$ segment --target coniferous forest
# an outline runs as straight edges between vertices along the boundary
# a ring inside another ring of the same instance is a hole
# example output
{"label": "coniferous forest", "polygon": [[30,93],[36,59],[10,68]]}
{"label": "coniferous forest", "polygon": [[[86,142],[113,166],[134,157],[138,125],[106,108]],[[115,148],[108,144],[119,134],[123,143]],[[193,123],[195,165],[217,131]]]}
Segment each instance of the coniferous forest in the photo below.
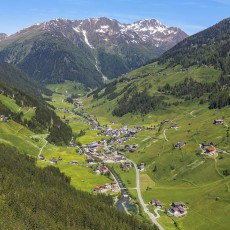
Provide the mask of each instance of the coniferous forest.
{"label": "coniferous forest", "polygon": [[36,160],[26,155],[19,154],[15,148],[2,144],[1,143],[0,148],[0,200],[1,204],[0,215],[0,229],[76,229],[80,230],[83,229],[95,230],[104,229],[113,230],[120,229],[124,230],[133,229],[141,229],[146,230],[157,229],[156,227],[145,224],[137,220],[132,216],[125,215],[115,210],[112,197],[103,195],[93,196],[87,192],[77,191],[70,185],[70,178],[61,173],[59,168],[51,166],[42,169],[35,166]]}
{"label": "coniferous forest", "polygon": [[[36,85],[33,85],[26,77],[23,72],[18,70],[15,66],[4,63],[0,63],[0,93],[9,98],[14,99],[16,104],[21,107],[25,106],[32,107],[36,108],[35,114],[31,120],[22,120],[23,112],[13,112],[2,103],[0,101],[0,113],[21,124],[27,127],[36,133],[45,133],[49,132],[48,141],[57,145],[67,145],[70,141],[72,137],[72,132],[71,128],[60,119],[48,104],[46,104],[42,98],[41,94],[39,90],[35,91]],[[26,82],[32,87],[27,87]],[[49,89],[45,91],[49,94]],[[18,83],[15,82],[17,79]]]}

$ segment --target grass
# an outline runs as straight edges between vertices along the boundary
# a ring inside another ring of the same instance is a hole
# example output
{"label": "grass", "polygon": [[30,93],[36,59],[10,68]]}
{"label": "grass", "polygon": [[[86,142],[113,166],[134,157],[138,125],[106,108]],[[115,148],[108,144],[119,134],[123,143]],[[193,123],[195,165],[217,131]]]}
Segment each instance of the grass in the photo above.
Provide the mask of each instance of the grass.
{"label": "grass", "polygon": [[34,139],[31,138],[32,132],[23,126],[11,120],[8,122],[0,122],[0,142],[2,143],[6,143],[13,146],[17,147],[18,150],[22,153],[24,153],[33,156],[37,156],[38,153],[40,148],[40,143]]}
{"label": "grass", "polygon": [[155,187],[155,183],[154,182],[148,175],[149,174],[144,173],[140,173],[140,186],[141,192],[146,191],[148,187],[150,190],[153,189]]}
{"label": "grass", "polygon": [[26,119],[27,120],[31,120],[31,119],[35,114],[35,109],[33,108],[28,107],[30,108],[24,108],[22,109],[23,113],[23,115],[22,119],[25,120]]}
{"label": "grass", "polygon": [[52,101],[48,101],[49,103],[50,104],[56,108],[58,108],[73,109],[74,107],[74,105],[69,103],[65,101],[66,97],[65,95],[61,94],[54,93],[52,96]]}
{"label": "grass", "polygon": [[13,112],[19,112],[21,108],[19,108],[21,107],[17,105],[14,99],[7,97],[2,94],[0,94],[0,101]]}
{"label": "grass", "polygon": [[121,179],[124,185],[128,188],[135,188],[136,186],[136,175],[135,168],[133,167],[128,170],[130,171],[123,171],[121,167],[120,168],[120,163],[116,163],[118,164],[113,164],[112,166]]}
{"label": "grass", "polygon": [[[165,229],[176,229],[174,224],[175,220],[181,230],[193,229],[197,230],[208,229],[226,229],[230,224],[230,218],[222,213],[230,213],[230,177],[223,177],[223,171],[230,168],[230,155],[221,153],[214,159],[200,154],[199,144],[206,142],[213,142],[216,147],[230,153],[230,139],[227,135],[227,127],[223,125],[213,125],[213,120],[217,118],[224,119],[227,125],[230,125],[230,108],[226,107],[219,110],[208,110],[208,104],[200,105],[198,99],[191,102],[184,102],[177,106],[173,106],[161,111],[154,111],[146,115],[134,114],[128,114],[122,117],[114,117],[111,112],[117,104],[117,100],[121,95],[110,102],[104,98],[97,100],[92,100],[92,96],[81,98],[84,104],[84,110],[90,114],[95,115],[100,123],[115,128],[127,124],[131,127],[135,125],[142,125],[146,127],[154,124],[158,127],[154,130],[144,130],[138,133],[134,139],[129,140],[125,144],[139,144],[136,153],[126,153],[126,156],[137,163],[145,162],[146,170],[140,174],[141,191],[146,204],[153,199],[158,199],[165,204],[165,209],[169,208],[170,203],[177,201],[186,202],[189,209],[186,217],[180,218],[170,218],[162,212],[158,220]],[[152,94],[157,91],[158,86],[162,86],[169,82],[172,85],[181,81],[189,75],[198,81],[206,81],[213,82],[219,77],[220,72],[211,68],[190,68],[188,73],[179,72],[180,66],[162,71],[162,67],[153,63],[130,73],[129,83],[135,81],[136,90],[142,90],[151,84],[152,88],[148,91]],[[91,192],[95,186],[110,182],[110,178],[95,175],[90,168],[86,167],[85,157],[78,154],[75,149],[55,146],[47,144],[42,153],[48,160],[61,156],[63,160],[56,165],[63,172],[72,177],[71,182],[74,187]],[[44,142],[44,136],[36,135],[15,122],[11,121],[7,123],[0,123],[0,141],[16,146],[24,153],[36,156]],[[83,144],[100,141],[103,137],[97,137],[98,130],[89,130],[89,126],[77,115],[55,110],[61,118],[68,119],[75,135],[84,130],[86,134],[75,139]],[[80,92],[73,90],[73,83],[67,82],[61,85],[48,85],[50,89],[57,91],[53,95],[51,104],[57,108],[71,109],[75,107],[63,100],[67,97],[61,93]],[[128,172],[123,172],[117,163],[115,169],[128,188],[135,188],[135,172],[133,168]],[[0,95],[0,100],[4,101],[13,111],[23,111],[25,119],[30,119],[33,115],[34,110],[18,107],[13,100]],[[187,142],[181,150],[174,147],[176,142]],[[119,82],[116,91],[120,92],[127,82]],[[138,200],[136,190],[128,189],[134,199]],[[174,130],[169,127],[172,122],[176,122],[180,128]],[[38,165],[42,167],[49,166],[49,162],[38,161]],[[171,102],[177,100],[173,96],[169,96],[167,100]],[[79,165],[68,164],[73,160],[77,160]],[[160,122],[166,119],[170,121],[160,126]],[[111,120],[119,123],[114,125],[110,124]],[[168,140],[167,142],[164,136],[164,129]],[[145,190],[148,186],[153,188]]]}
{"label": "grass", "polygon": [[[108,125],[110,120],[114,120],[118,122],[120,126],[128,123],[130,128],[134,125],[142,125],[146,127],[153,125],[157,125],[156,129],[151,131],[145,130],[137,134],[135,138],[128,141],[124,144],[138,144],[139,146],[135,153],[126,153],[126,156],[137,163],[145,162],[146,168],[146,172],[140,174],[141,178],[141,190],[146,203],[153,199],[157,199],[166,204],[166,208],[174,201],[181,201],[188,202],[189,211],[186,217],[173,220],[163,213],[159,221],[165,229],[175,229],[174,220],[181,229],[199,229],[226,229],[229,223],[227,217],[221,214],[222,211],[226,213],[230,212],[229,191],[229,177],[223,177],[223,170],[230,169],[230,155],[219,153],[216,159],[201,155],[199,144],[206,142],[213,142],[216,147],[229,152],[230,146],[230,139],[227,135],[227,127],[223,125],[213,125],[213,120],[217,118],[222,119],[229,125],[230,121],[230,108],[226,107],[219,110],[208,110],[208,104],[199,105],[199,99],[192,102],[185,102],[178,106],[171,106],[163,111],[155,111],[146,115],[128,114],[120,118],[112,116],[112,110],[117,104],[117,99],[108,102],[104,97],[96,101],[89,97],[83,99],[86,111],[96,116],[101,123]],[[157,86],[162,86],[169,82],[172,85],[179,82],[189,75],[198,81],[204,81],[213,82],[220,76],[220,72],[211,68],[199,68],[195,67],[190,69],[189,73],[179,72],[179,67],[161,72],[154,63],[134,71],[129,74],[132,78],[136,78],[135,83],[137,90],[141,90],[150,83],[152,84],[151,93],[157,92]],[[179,150],[173,146],[178,142],[186,142],[186,145]],[[117,91],[121,90],[127,83],[123,82],[117,84]],[[171,122],[177,122],[179,129],[170,129]],[[159,127],[160,122],[166,119],[170,121]],[[130,193],[135,197],[136,191],[130,189]],[[163,134],[166,129],[167,142]],[[170,96],[169,101],[176,100]],[[151,187],[154,189],[146,190],[147,187]],[[221,199],[216,201],[217,196]],[[147,75],[142,79],[139,77]],[[130,79],[129,83],[135,81]]]}
{"label": "grass", "polygon": [[[42,153],[42,154],[47,160],[46,162],[38,160],[38,166],[44,167],[51,164],[48,162],[53,158],[58,159],[60,156],[62,159],[62,161],[58,161],[58,165],[53,165],[59,167],[61,171],[65,173],[66,175],[71,177],[71,183],[75,188],[83,190],[90,192],[92,192],[95,186],[98,185],[102,185],[110,182],[110,179],[102,175],[96,175],[93,171],[93,170],[87,167],[87,164],[85,156],[79,155],[76,150],[75,148],[70,148],[54,146],[50,144],[47,144]],[[68,164],[74,160],[78,161],[78,165],[74,165],[70,164]]]}
{"label": "grass", "polygon": [[85,92],[84,87],[82,84],[76,82],[66,81],[64,83],[58,84],[52,84],[46,85],[47,88],[56,93],[65,94],[74,94],[82,96]]}

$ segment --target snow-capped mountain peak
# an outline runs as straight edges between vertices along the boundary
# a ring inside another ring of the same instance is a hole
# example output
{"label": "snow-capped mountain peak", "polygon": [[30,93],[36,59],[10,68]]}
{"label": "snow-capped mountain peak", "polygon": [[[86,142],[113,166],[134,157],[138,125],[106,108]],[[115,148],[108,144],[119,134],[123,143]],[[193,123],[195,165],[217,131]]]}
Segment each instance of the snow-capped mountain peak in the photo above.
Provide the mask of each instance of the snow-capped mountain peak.
{"label": "snow-capped mountain peak", "polygon": [[[50,82],[58,80],[79,78],[79,81],[95,86],[99,84],[106,78],[111,79],[140,66],[158,56],[188,36],[180,29],[173,27],[169,27],[154,19],[146,19],[135,22],[131,24],[125,24],[117,21],[117,20],[104,17],[99,18],[91,18],[83,20],[73,20],[58,18],[50,21],[38,23],[26,28],[7,38],[7,42],[2,41],[1,44],[4,49],[3,55],[5,60],[14,63],[19,63],[31,75],[38,79],[42,79],[45,81]],[[47,67],[47,63],[52,63],[51,66]],[[34,59],[39,64],[34,65]]]}

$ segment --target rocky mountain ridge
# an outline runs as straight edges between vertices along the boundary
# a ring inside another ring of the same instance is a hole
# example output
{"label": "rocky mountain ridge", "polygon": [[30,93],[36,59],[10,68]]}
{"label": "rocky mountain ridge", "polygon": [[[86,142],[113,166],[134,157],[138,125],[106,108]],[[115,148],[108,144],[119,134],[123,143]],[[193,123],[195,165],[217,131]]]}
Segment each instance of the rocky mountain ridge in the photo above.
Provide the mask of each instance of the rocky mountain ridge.
{"label": "rocky mountain ridge", "polygon": [[79,20],[57,19],[46,22],[35,24],[12,35],[0,43],[0,59],[17,65],[34,78],[43,82],[59,82],[65,80],[76,80],[90,87],[94,87],[102,84],[103,80],[115,78],[118,76],[142,65],[161,54],[188,36],[188,35],[178,28],[165,26],[157,20],[153,19],[143,20],[130,24],[123,24],[113,19],[103,17],[83,20]]}
{"label": "rocky mountain ridge", "polygon": [[97,47],[99,45],[109,43],[115,39],[121,39],[125,40],[127,44],[131,43],[138,44],[144,44],[146,43],[153,46],[158,47],[166,45],[167,49],[173,46],[180,41],[187,37],[188,35],[180,29],[176,27],[168,27],[157,20],[153,19],[147,19],[138,21],[131,24],[123,24],[114,19],[110,19],[103,17],[99,18],[93,18],[82,20],[74,20],[62,19],[60,18],[46,22],[35,24],[31,26],[16,33],[16,35],[23,33],[31,29],[41,29],[48,32],[60,32],[62,35],[71,39],[69,32],[70,33],[77,35],[91,48]]}

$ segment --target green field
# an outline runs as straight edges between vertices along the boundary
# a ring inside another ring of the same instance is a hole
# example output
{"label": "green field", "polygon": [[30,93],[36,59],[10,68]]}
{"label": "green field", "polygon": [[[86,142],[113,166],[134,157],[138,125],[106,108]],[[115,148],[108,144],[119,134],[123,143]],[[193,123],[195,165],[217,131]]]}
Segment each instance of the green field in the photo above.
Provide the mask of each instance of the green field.
{"label": "green field", "polygon": [[[201,105],[198,98],[191,101],[185,101],[177,106],[173,105],[162,110],[154,111],[145,115],[141,114],[127,114],[122,117],[114,117],[111,112],[117,105],[117,100],[122,96],[118,93],[129,83],[134,83],[138,92],[151,85],[151,94],[157,92],[158,86],[162,86],[169,82],[173,85],[183,80],[188,75],[199,81],[206,81],[207,77],[209,82],[215,81],[219,77],[220,72],[211,68],[199,67],[190,68],[189,73],[179,72],[180,66],[161,71],[160,67],[154,63],[150,65],[132,72],[128,82],[122,81],[118,83],[115,91],[120,95],[109,102],[105,96],[95,101],[92,96],[79,98],[84,104],[83,111],[96,117],[100,124],[110,126],[114,128],[121,127],[126,123],[130,129],[136,125],[147,127],[156,126],[154,130],[142,130],[124,144],[138,144],[137,152],[132,153],[126,152],[126,157],[138,164],[144,161],[146,170],[140,174],[141,191],[146,204],[153,199],[158,199],[165,204],[163,210],[168,208],[171,203],[177,201],[184,201],[188,208],[188,214],[182,218],[168,217],[163,211],[159,212],[161,216],[158,220],[165,229],[176,229],[175,222],[181,230],[193,229],[197,230],[210,229],[227,229],[230,223],[228,216],[224,214],[230,212],[230,177],[224,175],[224,171],[230,171],[230,139],[229,135],[230,117],[230,107],[225,107],[221,109],[209,110],[207,102]],[[112,180],[104,176],[94,174],[92,169],[88,168],[85,157],[78,154],[77,148],[58,147],[47,143],[41,154],[46,158],[46,161],[37,160],[38,166],[43,167],[50,165],[54,165],[71,178],[71,183],[75,188],[91,192],[96,185],[102,185]],[[63,108],[55,111],[60,118],[68,120],[73,132],[75,141],[82,144],[97,142],[104,138],[108,139],[110,137],[97,136],[99,130],[90,130],[90,126],[85,122],[83,117],[74,113],[75,106],[65,101],[67,94],[72,93],[83,93],[81,86],[74,88],[73,83],[67,82],[60,85],[49,85],[48,87],[55,92],[48,102],[56,108]],[[35,134],[24,127],[11,120],[6,123],[0,122],[0,141],[15,146],[23,153],[37,157],[40,150],[45,143],[45,135]],[[127,173],[121,169],[119,164],[113,164],[114,168],[119,175],[134,199],[138,200],[135,188],[136,184],[135,171],[132,167]],[[22,111],[24,119],[30,120],[36,111],[32,108],[22,108],[16,105],[14,100],[0,94],[0,100],[14,112]],[[205,142],[212,143],[218,149],[214,157],[201,154],[200,144]],[[214,125],[213,120],[219,118],[225,121],[224,125]],[[166,98],[166,102],[174,102],[179,100],[171,95]],[[50,163],[51,158],[63,158],[55,165]],[[180,150],[174,146],[178,142],[186,142]],[[179,128],[170,128],[175,121]],[[74,160],[78,161],[77,165],[69,164]],[[86,133],[82,136],[78,136],[81,130]],[[169,121],[161,125],[162,120]],[[148,206],[150,210],[154,211],[153,207]],[[110,124],[114,120],[117,124]]]}
{"label": "green field", "polygon": [[33,134],[32,132],[23,126],[11,120],[8,122],[0,122],[0,142],[2,143],[6,143],[16,147],[21,153],[23,153],[37,157],[36,156],[38,155],[40,147],[43,143],[39,140],[36,140],[32,138]]}
{"label": "green field", "polygon": [[123,171],[121,167],[120,168],[120,163],[116,163],[118,164],[110,164],[110,167],[114,167],[113,168],[119,176],[121,179],[126,188],[135,188],[136,186],[136,175],[135,168],[133,167],[131,168],[127,171]]}
{"label": "green field", "polygon": [[14,99],[12,98],[7,97],[2,94],[0,94],[0,101],[13,112],[19,112],[21,108],[16,104]]}
{"label": "green field", "polygon": [[60,84],[52,84],[46,85],[47,88],[56,93],[65,94],[75,94],[79,96],[82,96],[85,92],[84,86],[81,84],[77,82],[65,81],[64,83]]}
{"label": "green field", "polygon": [[[226,107],[221,109],[209,110],[207,104],[199,105],[199,98],[192,101],[184,102],[178,106],[171,106],[165,109],[149,113],[147,115],[135,114],[127,114],[122,117],[114,117],[111,112],[117,105],[117,99],[121,97],[120,95],[112,101],[107,100],[103,97],[97,100],[87,97],[83,98],[84,108],[88,113],[95,115],[101,124],[110,125],[111,120],[119,122],[116,126],[121,126],[128,123],[130,128],[137,124],[146,127],[155,125],[157,129],[151,130],[144,130],[138,133],[135,137],[124,144],[138,144],[139,146],[135,153],[126,153],[126,156],[137,163],[145,162],[146,171],[140,174],[141,180],[141,190],[146,204],[153,199],[158,199],[165,204],[165,208],[169,208],[169,206],[172,202],[179,201],[187,202],[189,210],[187,216],[180,218],[174,218],[172,219],[162,212],[159,221],[166,229],[176,229],[175,224],[175,220],[180,229],[199,229],[226,229],[229,224],[229,220],[226,215],[221,214],[230,212],[230,195],[229,182],[230,178],[223,175],[223,170],[230,170],[230,139],[229,135],[230,117],[230,108]],[[137,90],[142,90],[152,84],[151,93],[157,92],[158,86],[162,86],[169,82],[172,85],[181,81],[186,77],[190,76],[198,81],[214,82],[220,75],[220,71],[211,68],[201,67],[202,68],[193,67],[189,69],[189,73],[179,72],[180,66],[174,68],[161,71],[157,65],[154,63],[129,73],[129,82],[134,84]],[[211,143],[221,151],[217,151],[214,157],[209,157],[201,154],[200,144],[205,143]],[[117,170],[125,182],[131,178],[118,167]],[[117,84],[116,92],[118,92],[129,83],[121,82]],[[214,119],[224,119],[225,125],[213,125]],[[185,146],[180,149],[174,147],[177,142],[186,142]],[[176,100],[173,96],[168,96],[167,101],[172,102]],[[175,121],[179,128],[169,128]],[[160,125],[162,120],[170,120],[164,124]],[[134,190],[130,190],[131,194],[136,195]],[[150,186],[152,189],[145,189]]]}

